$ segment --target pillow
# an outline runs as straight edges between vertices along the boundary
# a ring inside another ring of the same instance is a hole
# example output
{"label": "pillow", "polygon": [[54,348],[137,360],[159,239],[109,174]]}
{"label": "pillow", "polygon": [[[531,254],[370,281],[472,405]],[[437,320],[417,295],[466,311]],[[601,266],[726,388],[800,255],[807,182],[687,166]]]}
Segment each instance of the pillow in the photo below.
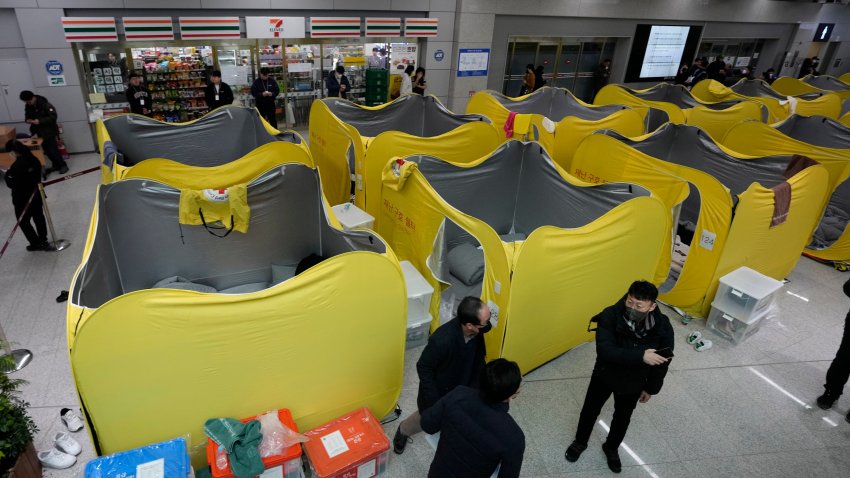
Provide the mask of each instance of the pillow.
{"label": "pillow", "polygon": [[466,285],[471,286],[481,282],[483,278],[485,267],[484,253],[473,245],[469,243],[462,243],[449,251],[447,258],[451,274],[458,278]]}
{"label": "pillow", "polygon": [[272,264],[272,284],[276,285],[289,279],[295,276],[296,266],[286,265]]}
{"label": "pillow", "polygon": [[155,284],[154,284],[152,288],[163,288],[194,291],[205,293],[217,293],[218,291],[213,287],[206,285],[192,282],[185,278],[178,276],[174,276],[160,280]]}
{"label": "pillow", "polygon": [[522,233],[513,233],[511,234],[505,234],[499,236],[503,242],[510,242],[523,241],[528,237]]}
{"label": "pillow", "polygon": [[232,287],[230,288],[219,291],[219,293],[224,294],[239,294],[250,293],[260,291],[268,288],[269,284],[265,282],[260,282],[258,283],[250,283]]}

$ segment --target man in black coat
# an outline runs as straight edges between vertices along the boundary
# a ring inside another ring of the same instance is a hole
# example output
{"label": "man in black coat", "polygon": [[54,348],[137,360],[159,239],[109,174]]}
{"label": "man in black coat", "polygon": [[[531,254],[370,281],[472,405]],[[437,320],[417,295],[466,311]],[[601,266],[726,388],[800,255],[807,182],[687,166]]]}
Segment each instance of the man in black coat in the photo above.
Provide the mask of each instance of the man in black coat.
{"label": "man in black coat", "polygon": [[273,128],[277,128],[276,107],[276,98],[280,93],[280,89],[277,82],[274,78],[270,78],[270,70],[266,67],[260,68],[260,77],[253,82],[251,89],[251,93],[255,100],[255,104],[260,114]]}
{"label": "man in black coat", "polygon": [[[821,396],[817,398],[817,405],[822,409],[827,410],[831,408],[836,400],[842,395],[844,387],[850,377],[850,311],[845,318],[843,334],[837,353],[828,370],[826,375],[825,392]],[[850,297],[850,279],[843,285],[843,290],[846,296]],[[847,422],[850,422],[850,412],[848,412],[845,418]]]}
{"label": "man in black coat", "polygon": [[57,140],[59,135],[58,116],[54,107],[44,97],[37,95],[27,90],[20,92],[20,99],[25,102],[25,117],[26,123],[30,124],[30,133],[42,138],[42,148],[45,154],[53,165],[44,172],[45,176],[54,171],[64,174],[68,172],[68,168],[59,150]]}
{"label": "man in black coat", "polygon": [[149,91],[142,82],[142,77],[138,73],[132,72],[129,76],[128,84],[125,93],[126,98],[130,106],[131,113],[142,115],[149,115],[152,110],[152,98]]}
{"label": "man in black coat", "polygon": [[212,72],[209,85],[205,88],[205,101],[208,107],[211,111],[221,106],[229,105],[233,103],[234,97],[231,89],[229,85],[221,81],[221,72],[217,70]]}
{"label": "man in black coat", "polygon": [[421,423],[423,430],[430,434],[441,433],[435,456],[428,474],[429,478],[489,478],[499,466],[499,478],[519,478],[525,447],[525,437],[521,429],[508,413],[510,401],[518,395],[522,378],[519,367],[515,362],[500,358],[486,364],[480,376],[479,391],[463,385],[457,387],[422,414]]}
{"label": "man in black coat", "polygon": [[10,140],[4,147],[14,159],[13,163],[5,174],[5,182],[11,190],[15,216],[20,219],[20,228],[30,244],[26,247],[28,251],[49,250],[46,221],[43,212],[42,199],[37,187],[41,181],[41,163],[29,150],[26,146],[16,140]]}
{"label": "man in black coat", "polygon": [[348,92],[351,88],[350,82],[345,74],[345,69],[343,65],[337,65],[336,70],[329,72],[326,81],[326,85],[328,92],[328,97],[338,97],[346,99]]}
{"label": "man in black coat", "polygon": [[401,423],[393,439],[394,452],[399,454],[403,452],[410,437],[422,431],[421,422],[421,414],[431,407],[441,398],[460,385],[473,386],[478,383],[479,374],[484,365],[486,352],[483,335],[491,329],[489,307],[476,297],[465,297],[459,304],[456,317],[438,328],[431,336],[417,363],[417,370],[420,381],[417,400],[418,410]]}
{"label": "man in black coat", "polygon": [[632,413],[638,402],[645,403],[660,391],[673,354],[674,334],[668,318],[657,309],[656,299],[659,292],[654,285],[645,281],[636,281],[630,287],[625,297],[593,318],[597,324],[596,337],[597,358],[585,398],[574,440],[565,453],[565,459],[574,463],[586,448],[591,432],[603,406],[610,396],[614,395],[614,413],[607,439],[602,446],[610,469],[616,473],[621,472],[621,463],[617,450],[627,431]]}

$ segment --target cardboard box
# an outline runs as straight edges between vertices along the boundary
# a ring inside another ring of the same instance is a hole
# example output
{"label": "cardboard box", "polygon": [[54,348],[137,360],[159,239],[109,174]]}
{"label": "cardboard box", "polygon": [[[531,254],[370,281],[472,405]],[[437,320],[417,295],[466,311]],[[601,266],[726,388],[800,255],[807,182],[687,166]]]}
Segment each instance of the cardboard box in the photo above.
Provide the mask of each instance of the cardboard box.
{"label": "cardboard box", "polygon": [[305,433],[310,439],[304,446],[313,476],[317,478],[368,478],[381,476],[386,473],[390,443],[379,422],[368,409],[364,407]]}

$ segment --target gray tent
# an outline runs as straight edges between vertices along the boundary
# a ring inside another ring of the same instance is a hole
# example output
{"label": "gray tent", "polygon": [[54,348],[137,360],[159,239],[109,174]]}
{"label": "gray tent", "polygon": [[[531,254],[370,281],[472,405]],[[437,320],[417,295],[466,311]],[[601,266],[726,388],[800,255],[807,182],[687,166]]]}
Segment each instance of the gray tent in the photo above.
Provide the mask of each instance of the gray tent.
{"label": "gray tent", "polygon": [[[778,130],[793,139],[817,146],[835,149],[844,149],[850,152],[850,129],[834,119],[820,116],[808,117],[793,115],[774,127]],[[826,209],[809,247],[813,249],[823,249],[832,245],[838,240],[850,221],[850,181],[845,180],[835,190],[832,194]]]}
{"label": "gray tent", "polygon": [[745,96],[754,97],[762,97],[773,98],[779,100],[787,100],[787,96],[780,93],[775,90],[767,83],[763,80],[756,79],[752,80],[742,79],[730,87],[734,92]]}
{"label": "gray tent", "polygon": [[357,250],[385,253],[384,242],[367,232],[343,232],[329,226],[324,209],[317,171],[303,164],[289,164],[270,170],[248,185],[248,204],[251,210],[250,228],[245,234],[236,232],[219,238],[209,232],[222,233],[226,231],[223,225],[197,226],[179,224],[178,215],[181,192],[167,185],[147,180],[132,179],[102,185],[98,192],[97,219],[91,252],[77,275],[72,302],[78,306],[96,308],[116,297],[135,291],[159,286],[208,292],[243,293],[264,289],[291,276],[300,260],[312,254],[326,258]]}
{"label": "gray tent", "polygon": [[703,103],[693,97],[689,90],[681,85],[676,85],[668,83],[659,83],[651,88],[644,90],[634,90],[626,88],[631,94],[644,100],[666,102],[674,104],[680,108],[685,109],[702,106],[717,110],[725,109],[740,102],[740,100],[733,100],[716,103]]}
{"label": "gray tent", "polygon": [[832,76],[824,75],[818,76],[808,75],[801,80],[806,83],[820,89],[830,91],[846,91],[850,90],[850,86]]}
{"label": "gray tent", "polygon": [[[416,156],[405,159],[419,163],[419,169],[432,187],[447,203],[459,211],[485,222],[506,242],[523,240],[542,225],[568,229],[587,225],[621,204],[636,197],[649,196],[649,191],[637,185],[621,183],[609,183],[592,187],[577,187],[565,181],[556,170],[553,162],[539,144],[509,141],[496,150],[487,160],[476,166],[465,168],[456,166],[433,157]],[[449,220],[431,258],[448,258],[435,264],[435,275],[444,282],[453,285],[444,294],[461,298],[467,295],[481,295],[481,282],[470,284],[449,271],[469,269],[470,262],[483,266],[483,251],[478,250],[479,240]]]}
{"label": "gray tent", "polygon": [[367,109],[338,98],[328,98],[321,100],[339,120],[354,127],[363,137],[373,137],[388,131],[398,131],[421,137],[433,137],[446,133],[466,123],[480,121],[490,122],[487,118],[481,115],[470,115],[454,114],[441,104],[436,97],[411,94],[402,97],[377,109]]}
{"label": "gray tent", "polygon": [[146,159],[161,158],[192,166],[212,167],[228,163],[244,156],[258,147],[276,141],[284,141],[298,144],[302,141],[298,133],[284,132],[276,136],[269,133],[256,109],[236,106],[218,108],[195,122],[180,124],[169,124],[138,115],[120,115],[103,121],[110,139],[101,145],[105,161],[111,168],[113,153],[117,153],[117,164],[132,166]]}

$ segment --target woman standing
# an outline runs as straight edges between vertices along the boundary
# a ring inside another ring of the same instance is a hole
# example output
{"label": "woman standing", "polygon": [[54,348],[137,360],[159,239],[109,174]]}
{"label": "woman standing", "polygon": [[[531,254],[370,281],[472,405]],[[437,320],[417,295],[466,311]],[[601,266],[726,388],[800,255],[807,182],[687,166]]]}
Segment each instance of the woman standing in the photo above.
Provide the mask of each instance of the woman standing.
{"label": "woman standing", "polygon": [[535,83],[536,81],[535,68],[533,64],[528,64],[526,67],[525,73],[523,77],[522,86],[520,91],[519,96],[523,96],[528,94],[534,91]]}
{"label": "woman standing", "polygon": [[412,81],[412,92],[416,94],[423,95],[425,91],[426,85],[425,74],[426,70],[422,67],[418,67],[415,71],[414,77]]}
{"label": "woman standing", "polygon": [[405,70],[401,76],[400,97],[406,94],[410,94],[413,92],[412,81],[411,77],[414,72],[414,65],[408,65]]}

